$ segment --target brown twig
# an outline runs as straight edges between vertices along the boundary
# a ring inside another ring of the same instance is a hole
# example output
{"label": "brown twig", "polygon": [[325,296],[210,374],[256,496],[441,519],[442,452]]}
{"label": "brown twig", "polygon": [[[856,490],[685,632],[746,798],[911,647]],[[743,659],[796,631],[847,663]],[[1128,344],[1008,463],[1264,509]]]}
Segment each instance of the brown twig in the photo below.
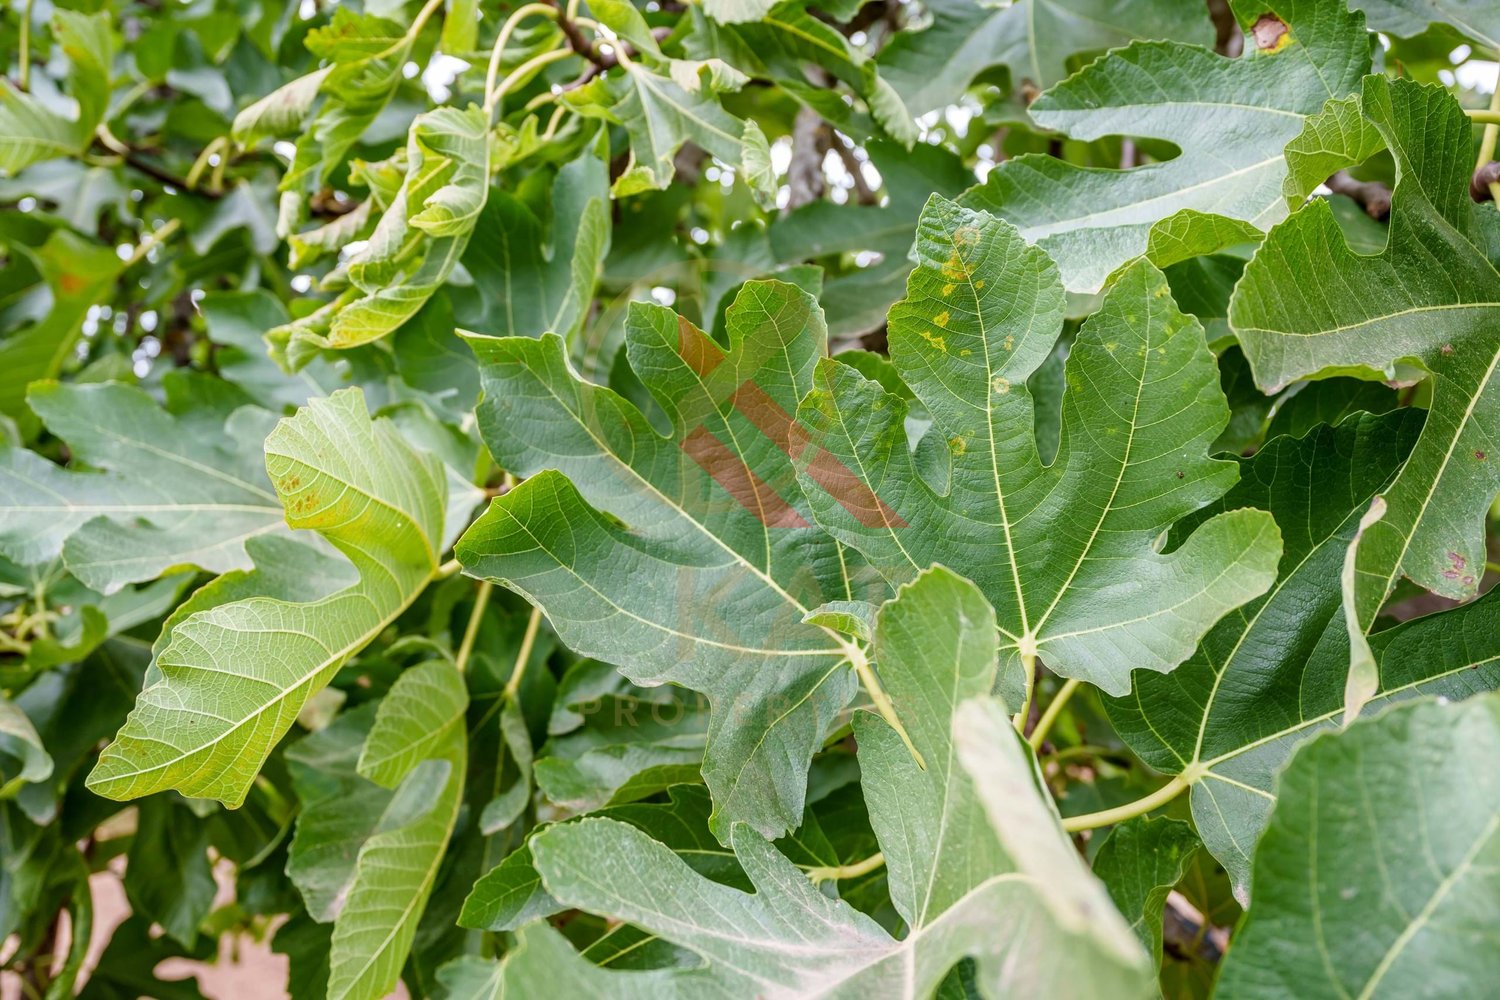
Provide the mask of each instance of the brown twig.
{"label": "brown twig", "polygon": [[548,0],[558,11],[556,21],[570,47],[574,52],[595,64],[599,71],[607,70],[618,63],[613,53],[602,54],[596,51],[593,41],[585,36],[576,24],[567,17],[565,7],[556,0]]}
{"label": "brown twig", "polygon": [[1493,186],[1500,183],[1500,161],[1490,161],[1477,169],[1473,175],[1470,191],[1471,197],[1475,202],[1482,202],[1494,200]]}
{"label": "brown twig", "polygon": [[359,208],[361,202],[341,197],[330,188],[324,187],[312,196],[308,203],[309,211],[316,216],[330,218],[338,217],[349,214]]}
{"label": "brown twig", "polygon": [[1360,181],[1341,170],[1329,177],[1325,183],[1331,192],[1349,197],[1361,206],[1370,217],[1378,221],[1388,218],[1390,213],[1392,192],[1386,185],[1373,181]]}
{"label": "brown twig", "polygon": [[829,146],[829,130],[818,113],[810,107],[801,107],[795,117],[792,133],[792,150],[787,179],[789,190],[787,209],[792,210],[823,198],[826,188],[826,179],[823,168],[823,161]]}
{"label": "brown twig", "polygon": [[1222,55],[1232,58],[1238,57],[1243,52],[1244,35],[1229,5],[1228,0],[1207,0],[1208,9],[1216,31],[1215,51]]}
{"label": "brown twig", "polygon": [[127,152],[119,154],[128,166],[162,183],[176,188],[183,193],[200,196],[213,200],[221,199],[223,192],[200,188],[190,188],[184,178],[176,175],[142,157],[139,151],[131,149]]}

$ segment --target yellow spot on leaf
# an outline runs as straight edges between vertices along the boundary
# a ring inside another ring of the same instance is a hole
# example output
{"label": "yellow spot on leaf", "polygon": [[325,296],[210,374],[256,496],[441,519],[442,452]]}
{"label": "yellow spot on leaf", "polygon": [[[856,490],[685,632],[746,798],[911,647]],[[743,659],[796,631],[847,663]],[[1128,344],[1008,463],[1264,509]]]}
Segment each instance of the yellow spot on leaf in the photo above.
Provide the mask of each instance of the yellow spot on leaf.
{"label": "yellow spot on leaf", "polygon": [[944,311],[935,316],[933,321],[937,326],[945,328],[950,318],[950,314],[946,309]]}
{"label": "yellow spot on leaf", "polygon": [[996,375],[991,381],[992,390],[997,394],[1007,394],[1010,390],[1010,382],[1002,376]]}
{"label": "yellow spot on leaf", "polygon": [[945,285],[944,286],[941,293],[944,297],[951,295],[956,285],[950,283]]}
{"label": "yellow spot on leaf", "polygon": [[922,337],[934,346],[940,351],[946,353],[947,349],[944,336],[933,334],[924,330],[919,332]]}
{"label": "yellow spot on leaf", "polygon": [[949,258],[940,269],[942,276],[949,281],[966,281],[969,277],[969,272],[959,257],[956,247],[950,254]]}
{"label": "yellow spot on leaf", "polygon": [[948,443],[951,455],[956,457],[965,454],[967,447],[966,439],[961,436],[955,436],[949,439]]}

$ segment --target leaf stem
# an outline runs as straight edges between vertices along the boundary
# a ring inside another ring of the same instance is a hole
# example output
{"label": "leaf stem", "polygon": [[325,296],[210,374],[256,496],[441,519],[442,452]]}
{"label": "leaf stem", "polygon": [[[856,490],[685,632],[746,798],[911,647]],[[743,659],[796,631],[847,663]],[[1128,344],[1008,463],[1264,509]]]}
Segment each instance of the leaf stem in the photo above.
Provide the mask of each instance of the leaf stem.
{"label": "leaf stem", "polygon": [[554,110],[543,133],[540,138],[540,142],[550,142],[555,137],[563,117],[569,109],[566,105],[559,104]]}
{"label": "leaf stem", "polygon": [[440,565],[435,572],[435,578],[439,579],[443,579],[458,573],[462,568],[462,564],[456,557]]}
{"label": "leaf stem", "polygon": [[487,90],[485,105],[486,113],[492,115],[500,100],[512,87],[524,82],[535,72],[550,63],[574,57],[575,53],[568,49],[556,49],[538,55],[524,62],[511,71],[492,92]]}
{"label": "leaf stem", "polygon": [[420,32],[430,18],[442,7],[446,0],[428,0],[406,32],[406,39],[414,39]]}
{"label": "leaf stem", "polygon": [[1192,779],[1185,772],[1175,776],[1166,784],[1152,793],[1130,803],[1092,813],[1064,818],[1062,822],[1063,829],[1069,833],[1073,833],[1116,824],[1147,813],[1168,803],[1192,785]]}
{"label": "leaf stem", "polygon": [[472,652],[483,616],[488,604],[494,585],[487,580],[482,582],[477,594],[476,600],[455,658],[455,665],[460,673],[464,672]]}
{"label": "leaf stem", "polygon": [[1485,110],[1473,109],[1465,109],[1465,113],[1474,123],[1491,124],[1500,124],[1500,109],[1489,109]]}
{"label": "leaf stem", "polygon": [[[216,153],[220,152],[221,146],[226,146],[228,140],[223,136],[215,138],[207,144],[195,159],[184,179],[189,190],[196,189],[204,171],[209,167],[211,159]],[[220,154],[220,163],[225,158]]]}
{"label": "leaf stem", "polygon": [[845,643],[845,653],[871,700],[877,712],[896,732],[921,769],[926,770],[925,760],[914,744],[900,720],[888,695],[883,689],[863,648],[853,643]]}
{"label": "leaf stem", "polygon": [[542,615],[540,606],[533,606],[531,613],[511,674],[504,688],[504,693],[507,698],[513,699],[517,696],[522,679],[533,650]]}
{"label": "leaf stem", "polygon": [[1077,757],[1106,757],[1119,758],[1123,756],[1121,751],[1102,746],[1090,744],[1080,744],[1062,748],[1039,758],[1042,763],[1059,763]]}
{"label": "leaf stem", "polygon": [[26,0],[22,11],[19,38],[19,60],[18,83],[19,89],[24,92],[29,91],[30,69],[30,34],[34,0]]}
{"label": "leaf stem", "polygon": [[125,264],[127,269],[146,257],[150,251],[172,236],[181,225],[181,220],[177,218],[171,218],[142,240]]}
{"label": "leaf stem", "polygon": [[1039,720],[1037,726],[1028,739],[1029,743],[1034,750],[1040,749],[1047,735],[1069,700],[1078,688],[1081,682],[1075,678],[1066,681],[1051,701]]}
{"label": "leaf stem", "polygon": [[815,883],[854,878],[877,870],[885,865],[884,853],[879,852],[861,861],[846,865],[815,867],[806,870],[807,877]]}
{"label": "leaf stem", "polygon": [[[1491,115],[1498,116],[1493,120],[1488,121],[1482,136],[1480,149],[1475,168],[1476,172],[1492,161],[1500,135],[1500,72],[1497,76],[1495,89],[1491,96],[1489,111]],[[1491,198],[1500,206],[1500,184],[1490,183]]]}
{"label": "leaf stem", "polygon": [[492,114],[497,98],[494,94],[499,74],[499,68],[505,46],[520,23],[528,17],[534,15],[553,19],[557,18],[557,9],[547,4],[534,2],[525,4],[515,10],[507,19],[502,26],[491,51],[486,76],[484,109],[487,114]]}
{"label": "leaf stem", "polygon": [[1021,657],[1024,674],[1024,695],[1021,707],[1013,719],[1013,724],[1017,732],[1025,736],[1025,727],[1029,717],[1035,693],[1037,669],[1036,653],[1023,651]]}

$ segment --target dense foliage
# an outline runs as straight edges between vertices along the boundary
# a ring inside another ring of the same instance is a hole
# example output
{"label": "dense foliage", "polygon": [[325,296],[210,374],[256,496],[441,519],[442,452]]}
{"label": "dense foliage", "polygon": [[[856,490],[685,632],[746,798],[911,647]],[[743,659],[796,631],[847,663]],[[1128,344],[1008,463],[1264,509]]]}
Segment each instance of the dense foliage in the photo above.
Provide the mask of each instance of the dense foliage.
{"label": "dense foliage", "polygon": [[240,951],[255,977],[238,995],[348,998],[601,996],[1474,997],[1493,993],[1500,970],[1500,607],[1491,547],[1500,539],[1500,94],[1500,2],[1486,0],[473,0],[13,0],[0,27],[0,598],[0,981],[17,996],[193,998]]}

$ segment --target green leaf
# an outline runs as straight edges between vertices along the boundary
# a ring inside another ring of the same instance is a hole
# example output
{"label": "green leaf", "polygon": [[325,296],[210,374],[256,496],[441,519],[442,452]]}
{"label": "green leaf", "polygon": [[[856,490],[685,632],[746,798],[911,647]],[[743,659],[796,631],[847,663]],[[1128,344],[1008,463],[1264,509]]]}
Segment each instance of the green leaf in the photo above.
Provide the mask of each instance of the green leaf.
{"label": "green leaf", "polygon": [[123,266],[115,252],[66,230],[53,231],[38,248],[19,241],[6,241],[6,249],[12,256],[7,268],[22,271],[22,259],[30,263],[37,277],[37,293],[46,296],[47,306],[37,314],[36,322],[9,331],[0,346],[0,413],[16,418],[24,411],[27,388],[32,382],[57,377],[78,341],[91,308],[107,297]]}
{"label": "green leaf", "polygon": [[440,44],[441,51],[448,54],[471,53],[477,47],[480,12],[477,0],[446,0]]}
{"label": "green leaf", "polygon": [[1085,141],[1122,133],[1172,142],[1180,151],[1175,158],[1121,171],[1078,166],[1056,158],[1029,154],[1001,163],[963,202],[987,210],[1015,225],[1027,241],[1045,249],[1056,262],[1070,291],[1095,292],[1116,268],[1144,251],[1151,226],[1185,208],[1225,216],[1267,229],[1288,215],[1283,187],[1289,170],[1282,149],[1302,132],[1306,119],[1321,112],[1327,100],[1353,94],[1368,66],[1368,40],[1360,15],[1323,0],[1278,0],[1253,6],[1255,16],[1268,9],[1288,25],[1290,41],[1273,51],[1259,51],[1250,42],[1243,57],[1231,61],[1205,49],[1169,42],[1143,42],[1112,52],[1045,93],[1030,105],[1029,114],[1039,125]]}
{"label": "green leaf", "polygon": [[586,723],[575,731],[550,738],[535,766],[536,784],[552,803],[580,812],[647,797],[675,783],[697,781],[711,715],[701,697],[686,696],[672,688],[659,688],[662,697],[646,700],[628,692],[603,697],[581,708]]}
{"label": "green leaf", "polygon": [[54,762],[44,747],[35,727],[24,711],[0,694],[0,798],[10,797],[22,784],[46,781],[53,774]]}
{"label": "green leaf", "polygon": [[1017,0],[1009,5],[958,0],[931,0],[923,5],[933,22],[920,31],[898,33],[879,55],[880,70],[900,94],[914,115],[957,103],[976,76],[1001,65],[1009,71],[1012,92],[1046,90],[1066,78],[1076,55],[1097,53],[1123,46],[1139,37],[1211,46],[1214,34],[1205,10],[1190,10],[1166,0]]}
{"label": "green leaf", "polygon": [[328,66],[294,79],[239,112],[232,122],[231,136],[235,141],[251,147],[262,138],[286,135],[300,129],[334,67]]}
{"label": "green leaf", "polygon": [[[731,27],[721,27],[695,13],[693,31],[685,41],[690,52],[702,59],[719,60],[756,79],[770,80],[838,124],[843,124],[839,98],[829,92],[809,85],[803,67],[810,63],[847,85],[864,100],[872,116],[886,134],[909,150],[918,137],[917,125],[895,89],[878,73],[876,62],[833,27],[810,11],[805,0],[786,0],[754,18],[741,18]],[[724,24],[710,6],[706,8],[707,15]],[[823,103],[831,98],[831,108]]]}
{"label": "green leaf", "polygon": [[401,326],[419,310],[447,278],[464,251],[486,201],[489,183],[489,137],[486,114],[473,104],[466,109],[443,108],[418,116],[412,123],[407,142],[405,181],[363,249],[352,255],[341,270],[351,285],[331,305],[265,334],[273,357],[290,371],[304,366],[321,349],[343,349],[375,341]]}
{"label": "green leaf", "polygon": [[497,463],[526,481],[494,502],[456,547],[468,572],[509,585],[540,606],[563,642],[579,654],[614,663],[636,684],[676,683],[707,695],[712,710],[704,775],[716,801],[715,832],[727,837],[730,822],[745,821],[773,837],[799,823],[803,810],[806,767],[856,688],[843,639],[802,621],[805,613],[830,599],[861,599],[880,592],[880,584],[860,561],[814,527],[793,481],[791,416],[826,345],[822,318],[809,294],[781,282],[749,282],[728,311],[729,352],[665,308],[633,303],[627,320],[626,347],[632,367],[672,420],[669,438],[658,433],[639,410],[613,391],[589,384],[571,370],[561,338],[470,338],[484,377],[478,425]]}
{"label": "green leaf", "polygon": [[[679,855],[695,872],[718,883],[733,885],[747,890],[752,887],[737,864],[733,850],[720,845],[708,827],[713,803],[703,786],[679,784],[668,789],[669,801],[611,806],[591,815],[627,822]],[[459,917],[461,926],[498,931],[513,931],[538,918],[561,912],[566,908],[545,892],[528,843],[511,854],[475,884]],[[838,862],[811,854],[799,844],[794,834],[780,842],[781,849],[803,869]]]}
{"label": "green leaf", "polygon": [[[310,122],[305,123],[292,164],[281,181],[281,190],[290,191],[308,184],[319,187],[342,164],[349,151],[387,106],[402,80],[402,68],[410,58],[414,36],[395,23],[369,13],[357,13],[346,7],[335,7],[330,22],[307,33],[306,46],[313,55],[328,62],[328,73],[319,90],[329,96]],[[262,118],[269,108],[244,121],[253,130],[253,123],[277,121],[277,114]],[[295,109],[308,97],[300,92],[289,101]]]}
{"label": "green leaf", "polygon": [[1135,818],[1112,829],[1094,857],[1093,873],[1103,884],[1158,968],[1162,962],[1163,909],[1167,896],[1182,879],[1200,842],[1191,825],[1182,821],[1159,816]]}
{"label": "green leaf", "polygon": [[358,774],[384,788],[396,788],[420,761],[441,756],[456,731],[462,730],[468,698],[462,677],[450,662],[433,660],[405,670],[382,701],[372,729],[365,743],[357,765]]}
{"label": "green leaf", "polygon": [[1363,116],[1359,95],[1353,95],[1340,100],[1330,99],[1321,112],[1306,119],[1302,132],[1286,146],[1287,175],[1283,185],[1289,209],[1297,210],[1310,192],[1338,170],[1362,163],[1385,148],[1380,132]]}
{"label": "green leaf", "polygon": [[0,505],[6,527],[0,530],[0,552],[23,565],[49,561],[61,554],[69,570],[87,586],[108,594],[128,583],[153,579],[174,567],[191,564],[218,573],[250,567],[245,541],[285,530],[284,513],[262,466],[259,444],[271,427],[272,415],[254,407],[222,412],[162,409],[142,390],[120,384],[81,385],[46,382],[34,384],[27,398],[31,408],[69,447],[73,460],[90,470],[64,469],[25,449],[0,446]]}
{"label": "green leaf", "polygon": [[353,586],[308,603],[256,596],[199,609],[175,623],[154,668],[155,676],[113,743],[105,749],[87,784],[97,794],[116,799],[134,798],[167,788],[237,806],[242,802],[260,766],[310,696],[327,684],[337,670],[404,610],[433,577],[438,565],[448,488],[440,460],[414,451],[387,420],[371,421],[360,390],[350,388],[313,403],[279,423],[266,442],[267,469],[293,528],[313,529],[347,557],[360,577]]}
{"label": "green leaf", "polygon": [[1256,903],[1241,926],[1218,981],[1217,996],[1228,998],[1478,996],[1490,991],[1500,970],[1500,954],[1487,945],[1500,912],[1500,779],[1484,762],[1500,752],[1500,697],[1489,695],[1456,705],[1430,700],[1393,709],[1341,732],[1327,732],[1297,752],[1280,776],[1275,809],[1255,854]]}
{"label": "green leaf", "polygon": [[1440,23],[1451,25],[1468,37],[1483,44],[1492,52],[1500,52],[1500,17],[1488,0],[1352,0],[1351,6],[1365,11],[1371,29],[1405,37],[1422,34],[1431,24]]}
{"label": "green leaf", "polygon": [[[802,460],[801,481],[821,525],[899,583],[936,561],[970,575],[996,607],[1009,683],[1025,659],[1039,653],[1050,669],[1124,695],[1132,670],[1171,671],[1221,616],[1270,587],[1281,546],[1274,521],[1260,511],[1240,510],[1214,517],[1168,555],[1154,551],[1155,538],[1173,522],[1222,495],[1237,478],[1233,464],[1207,458],[1207,449],[1228,419],[1215,363],[1196,320],[1177,311],[1162,274],[1146,262],[1128,268],[1078,335],[1067,360],[1061,443],[1054,463],[1044,467],[1036,446],[1027,380],[1051,352],[1063,322],[1064,293],[1051,262],[1007,224],[935,197],[922,217],[907,298],[892,309],[889,327],[891,360],[935,422],[927,435],[946,445],[951,471],[943,493],[920,474],[908,449],[904,401],[837,361],[823,362],[798,414],[814,446]],[[878,501],[855,505],[849,483],[823,455],[851,470]]]}
{"label": "green leaf", "polygon": [[373,723],[374,706],[366,706],[341,713],[326,727],[290,744],[284,755],[300,807],[285,871],[300,893],[309,916],[320,923],[332,922],[342,907],[353,880],[359,849],[375,832],[394,795],[359,775],[356,766]]}
{"label": "green leaf", "polygon": [[610,235],[607,164],[600,158],[587,152],[558,171],[551,198],[550,245],[543,237],[544,226],[530,208],[518,198],[499,189],[492,190],[462,261],[474,281],[472,287],[451,289],[455,318],[464,331],[489,336],[539,336],[552,331],[571,341],[586,319],[601,265],[609,247]]}
{"label": "green leaf", "polygon": [[705,0],[704,9],[709,16],[721,24],[731,24],[758,21],[769,13],[777,4],[779,0]]}
{"label": "green leaf", "polygon": [[[328,990],[328,1000],[379,1000],[396,986],[432,891],[462,803],[467,756],[466,728],[461,723],[468,700],[461,676],[451,664],[434,661],[405,672],[382,701],[360,762],[361,770],[401,782],[370,838],[361,846],[348,896],[334,923]],[[460,724],[443,726],[439,737],[425,740],[423,730],[432,715],[428,700],[436,689],[440,702],[457,707]],[[384,764],[371,768],[369,757],[381,760],[390,748],[405,745],[405,752]]]}
{"label": "green leaf", "polygon": [[134,914],[150,919],[186,948],[194,948],[199,940],[200,925],[213,907],[217,888],[208,854],[209,832],[182,800],[158,796],[139,805],[136,831],[132,841],[123,885]]}
{"label": "green leaf", "polygon": [[[907,587],[879,613],[876,643],[882,674],[929,769],[920,768],[900,737],[877,716],[861,712],[856,721],[866,799],[891,877],[892,896],[909,927],[898,940],[846,903],[829,899],[782,854],[742,824],[731,830],[734,853],[757,891],[752,894],[703,879],[667,847],[617,819],[590,818],[550,828],[534,837],[531,848],[547,891],[565,904],[631,923],[698,954],[703,965],[640,975],[602,972],[544,945],[556,981],[591,995],[635,995],[635,988],[722,995],[929,995],[962,957],[977,958],[977,982],[987,995],[1033,992],[1050,996],[1144,996],[1150,987],[1138,945],[1083,865],[1038,791],[1034,767],[997,702],[969,701],[959,713],[957,749],[948,731],[961,700],[990,691],[996,671],[994,616],[977,589],[945,570],[934,569]],[[521,950],[494,974],[507,989],[535,974],[527,950],[550,933],[523,930]]]}
{"label": "green leaf", "polygon": [[[1242,901],[1250,896],[1250,853],[1274,804],[1274,775],[1295,748],[1320,731],[1335,727],[1343,710],[1349,646],[1341,611],[1338,572],[1369,496],[1389,482],[1420,429],[1420,411],[1402,410],[1382,416],[1355,415],[1336,427],[1320,426],[1301,439],[1278,437],[1245,463],[1241,483],[1212,509],[1250,503],[1267,508],[1283,527],[1286,547],[1277,583],[1266,597],[1237,610],[1211,631],[1193,657],[1164,679],[1142,675],[1130,695],[1105,702],[1118,734],[1152,767],[1193,780],[1190,802],[1200,837],[1229,872]],[[1489,661],[1500,655],[1500,642],[1491,631],[1500,600],[1486,599],[1442,615],[1416,620],[1375,635],[1379,701],[1430,692],[1456,696],[1496,686],[1500,670]]]}
{"label": "green leaf", "polygon": [[[1462,599],[1475,595],[1486,555],[1482,518],[1500,488],[1497,440],[1500,435],[1500,341],[1494,336],[1500,309],[1500,278],[1487,256],[1479,219],[1467,192],[1472,161],[1469,121],[1452,97],[1437,88],[1372,76],[1364,82],[1363,111],[1391,149],[1399,170],[1386,248],[1372,257],[1350,250],[1325,201],[1316,201],[1277,228],[1250,263],[1231,303],[1230,319],[1262,386],[1279,386],[1299,378],[1347,374],[1408,381],[1431,376],[1431,401],[1424,431],[1394,483],[1382,493],[1385,513],[1364,532],[1354,560],[1355,637],[1368,630],[1383,601],[1402,576],[1447,598]],[[1328,276],[1326,280],[1306,281],[1309,265]]]}
{"label": "green leaf", "polygon": [[54,12],[54,36],[69,60],[69,92],[77,106],[75,117],[64,117],[29,94],[16,89],[8,79],[0,80],[0,176],[14,175],[29,165],[54,158],[82,154],[92,143],[95,131],[104,116],[109,99],[111,68],[114,54],[112,19],[108,11],[89,14],[60,8]]}
{"label": "green leaf", "polygon": [[754,120],[740,120],[724,110],[714,95],[686,90],[677,80],[660,74],[643,63],[632,61],[621,75],[604,75],[583,86],[563,93],[562,100],[579,112],[624,126],[630,142],[630,164],[613,184],[612,193],[619,196],[668,187],[675,173],[674,157],[684,143],[691,141],[738,170],[759,202],[766,207],[773,205],[777,191],[766,136]]}
{"label": "green leaf", "polygon": [[1304,437],[1320,424],[1336,425],[1357,412],[1384,413],[1396,408],[1399,400],[1398,393],[1385,384],[1346,378],[1335,378],[1295,384],[1280,398],[1265,435],[1267,440],[1283,434],[1293,437]]}

